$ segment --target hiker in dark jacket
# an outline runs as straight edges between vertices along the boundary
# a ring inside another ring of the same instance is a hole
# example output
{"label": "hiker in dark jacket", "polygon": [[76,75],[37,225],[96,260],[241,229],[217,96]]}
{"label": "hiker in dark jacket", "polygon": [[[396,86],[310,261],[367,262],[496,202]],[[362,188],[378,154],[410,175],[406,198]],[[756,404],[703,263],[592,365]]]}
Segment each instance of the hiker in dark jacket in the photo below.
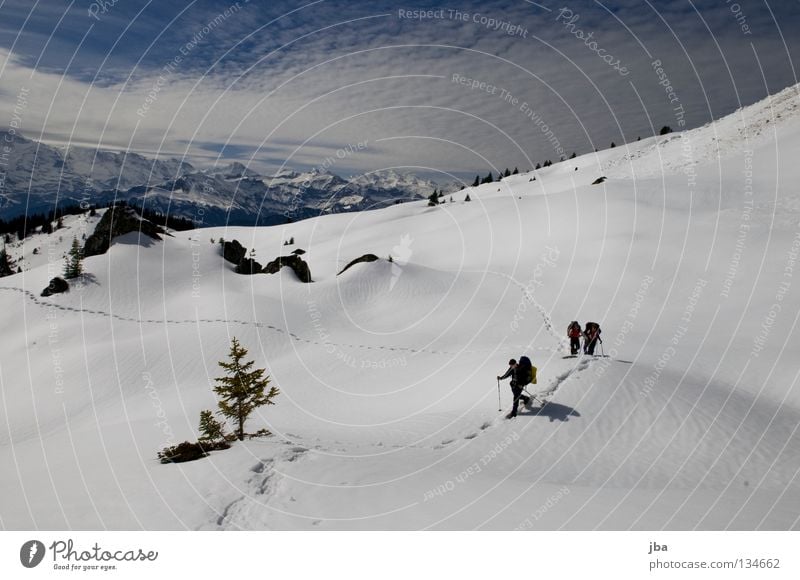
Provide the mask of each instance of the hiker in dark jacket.
{"label": "hiker in dark jacket", "polygon": [[581,325],[576,321],[572,321],[568,327],[568,336],[570,340],[570,345],[571,355],[576,355],[580,350],[580,340],[582,333]]}
{"label": "hiker in dark jacket", "polygon": [[505,374],[496,378],[500,381],[510,377],[510,384],[513,396],[513,403],[511,412],[505,418],[512,418],[517,416],[518,406],[520,399],[527,408],[531,405],[531,398],[523,394],[523,384],[527,383],[527,378],[518,377],[519,366],[514,358],[508,361],[509,367]]}
{"label": "hiker in dark jacket", "polygon": [[587,322],[584,331],[584,353],[593,356],[595,347],[596,347],[598,341],[602,342],[600,335],[601,332],[600,327],[597,323],[591,322]]}

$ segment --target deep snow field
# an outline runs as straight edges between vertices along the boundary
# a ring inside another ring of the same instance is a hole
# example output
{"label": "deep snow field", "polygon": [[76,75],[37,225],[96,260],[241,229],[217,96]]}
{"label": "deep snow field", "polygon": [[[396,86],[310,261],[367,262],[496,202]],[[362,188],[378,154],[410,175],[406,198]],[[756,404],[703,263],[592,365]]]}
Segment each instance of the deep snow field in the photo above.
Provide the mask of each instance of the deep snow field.
{"label": "deep snow field", "polygon": [[[452,194],[453,202],[430,208],[424,201],[359,213],[332,215],[270,228],[216,228],[176,233],[160,242],[124,235],[107,254],[85,260],[86,278],[67,294],[39,298],[75,233],[93,230],[83,217],[67,218],[67,230],[29,238],[9,251],[32,269],[0,280],[0,463],[0,528],[14,529],[800,529],[800,411],[798,319],[800,315],[800,163],[800,115],[797,86],[787,91],[700,129],[643,140]],[[162,466],[155,453],[166,445],[196,439],[199,411],[215,408],[214,381],[235,335],[281,390],[277,405],[261,409],[246,425],[249,432],[266,426],[274,436],[242,442],[199,461]],[[302,285],[288,268],[275,275],[241,276],[221,256],[215,240],[222,236],[254,249],[261,264],[297,248],[304,249],[315,283]],[[523,353],[539,368],[539,382],[530,390],[549,395],[550,404],[505,421],[512,397],[507,382],[501,385],[503,412],[498,411],[497,375]],[[601,323],[604,357],[567,359],[566,326],[571,319]],[[385,258],[338,273],[349,261],[367,252]],[[59,259],[48,273],[48,255]]]}

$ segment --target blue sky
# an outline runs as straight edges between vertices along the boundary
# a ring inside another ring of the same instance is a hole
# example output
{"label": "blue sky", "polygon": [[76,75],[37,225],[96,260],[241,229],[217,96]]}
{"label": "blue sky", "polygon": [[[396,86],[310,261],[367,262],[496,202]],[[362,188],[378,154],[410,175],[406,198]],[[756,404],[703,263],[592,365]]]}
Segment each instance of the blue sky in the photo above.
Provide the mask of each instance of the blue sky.
{"label": "blue sky", "polygon": [[[389,167],[409,168],[444,180],[514,166],[524,169],[546,159],[558,160],[560,146],[568,156],[647,136],[665,124],[677,128],[676,103],[682,106],[687,127],[698,126],[797,82],[794,63],[799,55],[800,2],[794,1],[598,1],[380,2],[238,2],[50,1],[0,3],[0,126],[11,122],[19,91],[26,90],[27,102],[18,124],[25,135],[55,143],[89,145],[181,157],[202,164],[236,159],[262,169],[284,167],[308,169],[335,157],[331,170],[344,176]],[[667,92],[652,63],[657,59],[674,91]],[[366,146],[337,158],[336,152],[358,142]],[[540,129],[543,122],[553,131],[548,139]]]}

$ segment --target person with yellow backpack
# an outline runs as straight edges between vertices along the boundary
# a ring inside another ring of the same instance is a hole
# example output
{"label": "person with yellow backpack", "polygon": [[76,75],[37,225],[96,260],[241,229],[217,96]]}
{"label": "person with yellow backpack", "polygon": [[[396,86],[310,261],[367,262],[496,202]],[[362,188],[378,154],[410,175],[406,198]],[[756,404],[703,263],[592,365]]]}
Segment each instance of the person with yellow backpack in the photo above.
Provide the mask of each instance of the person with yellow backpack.
{"label": "person with yellow backpack", "polygon": [[519,401],[522,400],[523,405],[530,410],[532,401],[531,397],[524,395],[523,392],[526,385],[531,384],[536,384],[536,378],[537,370],[528,357],[523,355],[520,358],[519,364],[514,358],[509,361],[509,368],[504,375],[497,377],[498,382],[510,377],[510,384],[513,396],[512,410],[506,416],[507,420],[517,416]]}

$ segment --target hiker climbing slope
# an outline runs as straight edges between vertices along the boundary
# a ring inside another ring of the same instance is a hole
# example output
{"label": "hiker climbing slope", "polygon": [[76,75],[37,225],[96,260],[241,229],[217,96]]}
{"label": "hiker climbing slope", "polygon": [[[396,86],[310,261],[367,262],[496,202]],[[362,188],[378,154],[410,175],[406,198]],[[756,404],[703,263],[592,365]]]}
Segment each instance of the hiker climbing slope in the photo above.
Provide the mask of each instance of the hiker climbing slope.
{"label": "hiker climbing slope", "polygon": [[577,355],[580,350],[580,340],[582,333],[581,326],[578,321],[572,321],[568,327],[567,334],[570,340],[570,347],[571,355]]}
{"label": "hiker climbing slope", "polygon": [[524,387],[528,384],[536,382],[535,375],[536,371],[530,360],[527,356],[521,356],[519,363],[514,359],[509,360],[509,368],[504,375],[496,377],[499,381],[510,377],[510,382],[513,398],[512,409],[505,417],[510,419],[517,416],[519,402],[521,399],[526,408],[531,407],[531,398],[523,394]]}
{"label": "hiker climbing slope", "polygon": [[601,330],[599,324],[592,322],[587,322],[584,331],[584,353],[590,355],[594,355],[594,350],[598,342],[603,342],[600,338]]}

